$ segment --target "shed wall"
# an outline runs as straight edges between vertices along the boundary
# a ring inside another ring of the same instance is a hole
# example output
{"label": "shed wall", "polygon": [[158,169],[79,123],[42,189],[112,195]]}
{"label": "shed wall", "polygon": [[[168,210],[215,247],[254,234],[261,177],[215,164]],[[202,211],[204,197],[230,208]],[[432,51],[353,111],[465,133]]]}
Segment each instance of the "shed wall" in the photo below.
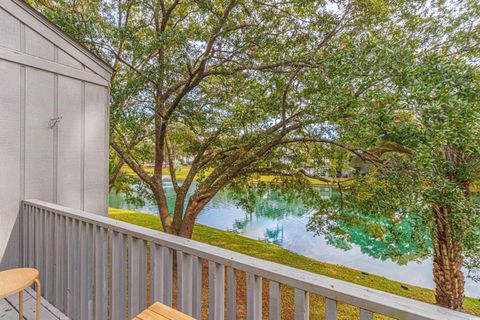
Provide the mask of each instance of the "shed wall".
{"label": "shed wall", "polygon": [[[107,215],[108,183],[108,80],[104,72],[94,72],[92,68],[102,69],[81,52],[44,26],[14,1],[0,0],[0,270],[19,266],[20,232],[20,200],[34,198],[103,215]],[[56,117],[62,117],[57,125],[50,129],[50,120]]]}

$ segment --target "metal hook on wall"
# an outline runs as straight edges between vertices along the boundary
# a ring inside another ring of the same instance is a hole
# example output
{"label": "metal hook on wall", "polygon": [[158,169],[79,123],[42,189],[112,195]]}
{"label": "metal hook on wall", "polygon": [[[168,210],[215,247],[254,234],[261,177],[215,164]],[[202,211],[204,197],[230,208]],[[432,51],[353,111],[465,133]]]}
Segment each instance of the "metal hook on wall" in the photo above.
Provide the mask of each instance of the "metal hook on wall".
{"label": "metal hook on wall", "polygon": [[52,129],[59,123],[62,118],[62,116],[60,116],[50,119],[49,123],[49,127]]}

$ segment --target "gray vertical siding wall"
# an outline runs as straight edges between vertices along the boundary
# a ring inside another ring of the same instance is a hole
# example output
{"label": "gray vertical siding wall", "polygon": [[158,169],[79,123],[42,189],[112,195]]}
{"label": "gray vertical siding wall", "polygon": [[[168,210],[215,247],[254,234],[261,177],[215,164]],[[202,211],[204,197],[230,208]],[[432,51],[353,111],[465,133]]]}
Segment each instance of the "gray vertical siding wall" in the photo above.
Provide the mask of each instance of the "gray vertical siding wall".
{"label": "gray vertical siding wall", "polygon": [[[108,182],[108,89],[109,70],[72,43],[70,39],[48,24],[19,1],[0,0],[0,269],[18,266],[20,241],[19,220],[20,200],[25,199],[38,199],[103,215],[107,214]],[[49,127],[49,120],[61,115],[61,120],[53,129]]]}

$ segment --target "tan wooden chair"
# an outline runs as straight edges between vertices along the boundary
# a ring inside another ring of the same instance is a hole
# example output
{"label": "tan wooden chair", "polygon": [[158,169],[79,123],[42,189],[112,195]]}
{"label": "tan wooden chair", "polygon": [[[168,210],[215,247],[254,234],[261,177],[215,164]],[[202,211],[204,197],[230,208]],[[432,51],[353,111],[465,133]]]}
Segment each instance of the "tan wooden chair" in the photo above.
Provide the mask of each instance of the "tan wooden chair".
{"label": "tan wooden chair", "polygon": [[36,286],[36,291],[37,295],[36,300],[36,319],[40,320],[40,314],[41,310],[40,301],[40,293],[41,287],[39,277],[39,273],[36,269],[28,268],[20,268],[16,269],[12,269],[0,272],[0,299],[1,299],[19,292],[19,319],[23,319],[23,290],[35,283]]}
{"label": "tan wooden chair", "polygon": [[189,316],[184,314],[179,311],[158,302],[156,302],[148,308],[134,318],[132,320],[196,320]]}

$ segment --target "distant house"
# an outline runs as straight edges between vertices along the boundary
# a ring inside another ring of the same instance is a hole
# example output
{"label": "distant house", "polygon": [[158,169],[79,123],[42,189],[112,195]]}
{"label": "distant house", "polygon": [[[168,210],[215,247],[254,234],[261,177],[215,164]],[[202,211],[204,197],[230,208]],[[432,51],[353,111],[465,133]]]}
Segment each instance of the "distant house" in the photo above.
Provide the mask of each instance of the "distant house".
{"label": "distant house", "polygon": [[353,156],[350,161],[350,165],[355,171],[355,173],[359,173],[364,174],[368,173],[371,169],[372,164],[369,162],[362,159],[357,156]]}

